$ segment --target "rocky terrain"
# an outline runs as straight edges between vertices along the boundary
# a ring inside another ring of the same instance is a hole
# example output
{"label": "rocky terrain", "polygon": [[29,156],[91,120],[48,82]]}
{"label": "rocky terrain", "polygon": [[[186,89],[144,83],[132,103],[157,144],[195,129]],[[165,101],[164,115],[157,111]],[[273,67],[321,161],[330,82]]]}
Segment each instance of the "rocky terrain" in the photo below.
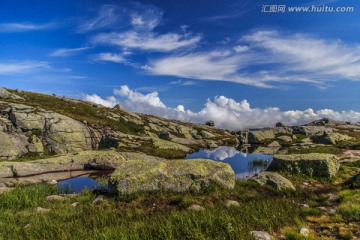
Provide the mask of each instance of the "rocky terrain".
{"label": "rocky terrain", "polygon": [[[74,213],[67,208],[80,205],[82,210],[98,211],[93,206],[102,205],[105,220],[112,214],[105,209],[128,209],[139,208],[146,212],[156,211],[158,204],[163,209],[176,212],[185,209],[198,213],[190,216],[184,213],[184,219],[206,219],[205,226],[211,227],[226,239],[238,239],[231,234],[244,234],[242,239],[355,239],[360,238],[360,124],[323,119],[301,126],[286,126],[280,122],[271,128],[230,131],[216,128],[216,123],[210,120],[205,124],[193,124],[125,111],[121,105],[112,108],[64,97],[0,88],[0,195],[0,209],[12,213],[5,216],[10,221],[15,221],[10,215],[26,213],[41,221],[36,214],[43,213],[51,215],[52,208],[61,206],[65,212],[56,212],[60,215]],[[205,159],[183,160],[187,154],[205,148],[215,148],[226,145],[236,147],[244,152],[272,154],[274,159],[266,170],[246,180],[236,180],[234,172],[228,164]],[[107,194],[118,197],[114,199],[97,194],[61,195],[57,193],[40,198],[42,192],[49,193],[54,190],[39,190],[33,186],[54,185],[57,181],[95,173],[99,171],[109,171]],[[27,191],[36,191],[39,199],[21,209],[9,203],[25,198]],[[249,213],[237,212],[247,216],[253,214],[254,219],[245,221],[233,214],[243,208],[250,203]],[[220,216],[228,224],[219,230],[221,223],[210,220]],[[203,228],[199,227],[199,239],[208,239],[211,234],[201,232]],[[234,228],[232,224],[240,222],[252,228]],[[29,223],[20,228],[11,229],[8,234],[23,230]],[[258,214],[268,214],[264,221]],[[168,218],[168,222],[174,221],[175,226],[178,220]],[[6,224],[0,221],[0,230]],[[165,195],[152,197],[159,192]],[[35,215],[28,213],[35,208]],[[163,239],[174,238],[175,234]],[[232,216],[232,222],[225,216]],[[133,221],[131,213],[129,223]],[[192,200],[185,200],[189,195]],[[161,215],[163,219],[169,216]],[[84,237],[79,233],[78,238]]]}

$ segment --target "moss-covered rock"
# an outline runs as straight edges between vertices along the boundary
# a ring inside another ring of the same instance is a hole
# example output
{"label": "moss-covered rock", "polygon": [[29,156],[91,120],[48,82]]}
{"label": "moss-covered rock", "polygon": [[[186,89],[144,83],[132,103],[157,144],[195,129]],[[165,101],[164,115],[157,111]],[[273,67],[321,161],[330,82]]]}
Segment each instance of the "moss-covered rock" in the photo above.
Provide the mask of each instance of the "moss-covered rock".
{"label": "moss-covered rock", "polygon": [[275,137],[275,133],[273,129],[264,129],[260,130],[252,130],[248,132],[248,143],[255,144],[263,143],[266,140],[270,139],[274,139]]}
{"label": "moss-covered rock", "polygon": [[32,175],[42,174],[52,172],[71,171],[89,169],[115,169],[121,161],[126,161],[126,158],[122,154],[115,151],[85,151],[75,154],[70,154],[54,157],[38,160],[26,162],[3,162],[0,166],[9,166],[13,172],[16,177],[22,177]]}
{"label": "moss-covered rock", "polygon": [[119,193],[132,193],[140,191],[146,191],[167,190],[179,192],[190,190],[198,191],[208,186],[213,182],[221,186],[228,188],[233,188],[235,183],[235,175],[230,165],[223,163],[202,159],[195,160],[182,160],[160,161],[140,161],[142,160],[126,161],[122,162],[111,176],[110,185],[114,187]]}
{"label": "moss-covered rock", "polygon": [[273,161],[272,161],[267,170],[270,171],[288,171],[294,174],[299,174],[314,177],[328,178],[332,177],[336,175],[338,171],[340,166],[340,162],[338,158],[334,155],[330,154],[314,153],[308,154],[300,154],[278,155],[274,155]]}
{"label": "moss-covered rock", "polygon": [[322,134],[316,135],[312,137],[313,142],[317,143],[332,144],[336,144],[343,141],[350,141],[355,139],[347,135],[338,133],[330,132],[325,132]]}
{"label": "moss-covered rock", "polygon": [[254,181],[258,183],[262,186],[267,185],[277,190],[295,190],[294,186],[289,180],[277,173],[273,172],[263,171],[265,172],[261,172],[250,178],[251,181]]}
{"label": "moss-covered rock", "polygon": [[25,136],[17,134],[13,134],[11,135],[4,132],[0,132],[0,159],[7,160],[13,160],[26,153],[27,153],[26,144],[27,146],[27,139]]}

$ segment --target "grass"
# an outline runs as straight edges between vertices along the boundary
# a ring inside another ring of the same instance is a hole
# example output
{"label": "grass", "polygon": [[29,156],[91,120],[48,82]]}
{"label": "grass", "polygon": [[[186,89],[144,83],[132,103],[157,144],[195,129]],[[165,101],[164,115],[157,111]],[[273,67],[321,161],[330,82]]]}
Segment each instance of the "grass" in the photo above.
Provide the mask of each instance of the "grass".
{"label": "grass", "polygon": [[297,154],[316,153],[325,153],[337,155],[343,153],[343,150],[334,146],[318,146],[320,147],[306,148],[302,148],[298,149],[290,148],[288,150],[288,154]]}
{"label": "grass", "polygon": [[[106,198],[104,203],[96,206],[91,203],[96,196],[90,192],[86,191],[72,199],[61,202],[48,202],[44,200],[46,196],[56,193],[56,188],[52,186],[38,185],[27,187],[17,187],[14,191],[0,195],[0,239],[252,239],[249,231],[260,230],[272,232],[277,231],[286,225],[292,224],[299,212],[291,197],[285,197],[281,194],[275,194],[254,184],[243,181],[237,181],[234,191],[214,189],[210,192],[192,193],[167,193],[163,192],[147,193],[127,197],[123,196]],[[240,201],[241,207],[226,208],[224,202],[228,199]],[[207,210],[200,212],[194,212],[186,208],[194,203],[204,206]],[[37,213],[33,210],[38,206],[52,209],[51,213],[43,214]],[[81,204],[74,208],[69,205],[73,202],[80,202]],[[273,197],[262,198],[263,194]]]}
{"label": "grass", "polygon": [[356,190],[344,190],[340,192],[340,195],[342,202],[339,207],[339,212],[343,217],[345,220],[350,221],[360,221],[360,190],[358,189]]}

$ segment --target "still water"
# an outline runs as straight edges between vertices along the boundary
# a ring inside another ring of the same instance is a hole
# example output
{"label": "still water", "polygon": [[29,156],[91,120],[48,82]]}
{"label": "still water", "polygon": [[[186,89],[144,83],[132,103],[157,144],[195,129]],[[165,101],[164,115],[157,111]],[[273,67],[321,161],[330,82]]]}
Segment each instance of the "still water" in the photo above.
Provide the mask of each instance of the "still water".
{"label": "still water", "polygon": [[230,164],[234,171],[238,179],[245,179],[261,171],[265,170],[272,160],[273,159],[272,155],[262,154],[255,154],[245,153],[240,151],[233,147],[222,146],[212,150],[201,150],[197,152],[187,155],[186,159],[204,158],[222,162]]}
{"label": "still water", "polygon": [[[187,155],[186,159],[204,158],[222,162],[230,164],[234,171],[238,179],[245,179],[261,171],[265,170],[272,160],[273,159],[272,155],[262,154],[255,154],[245,153],[240,151],[233,147],[222,146],[213,150],[201,150],[197,152]],[[97,189],[107,189],[107,179],[112,172],[107,171],[103,171],[98,173],[69,179],[61,181],[59,181],[57,185],[62,193],[78,193],[86,189],[92,190]],[[103,184],[99,183],[103,181]]]}

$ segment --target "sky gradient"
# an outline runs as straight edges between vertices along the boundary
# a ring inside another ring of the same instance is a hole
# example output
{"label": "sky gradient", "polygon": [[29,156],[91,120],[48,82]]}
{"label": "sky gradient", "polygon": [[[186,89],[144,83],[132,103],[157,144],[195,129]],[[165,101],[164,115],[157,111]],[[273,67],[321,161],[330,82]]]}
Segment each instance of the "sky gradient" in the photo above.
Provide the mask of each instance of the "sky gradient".
{"label": "sky gradient", "polygon": [[[187,121],[202,122],[209,118],[215,119],[220,127],[234,128],[269,126],[277,120],[291,124],[303,123],[320,117],[327,117],[351,121],[360,121],[360,35],[358,31],[360,27],[360,2],[352,0],[322,0],[232,1],[228,0],[138,1],[79,0],[75,1],[36,0],[32,1],[0,0],[0,86],[60,95],[97,102],[110,107],[119,102],[132,111],[144,112]],[[354,12],[288,12],[287,7],[312,6],[354,7]],[[285,13],[261,13],[263,5],[286,5]]]}

